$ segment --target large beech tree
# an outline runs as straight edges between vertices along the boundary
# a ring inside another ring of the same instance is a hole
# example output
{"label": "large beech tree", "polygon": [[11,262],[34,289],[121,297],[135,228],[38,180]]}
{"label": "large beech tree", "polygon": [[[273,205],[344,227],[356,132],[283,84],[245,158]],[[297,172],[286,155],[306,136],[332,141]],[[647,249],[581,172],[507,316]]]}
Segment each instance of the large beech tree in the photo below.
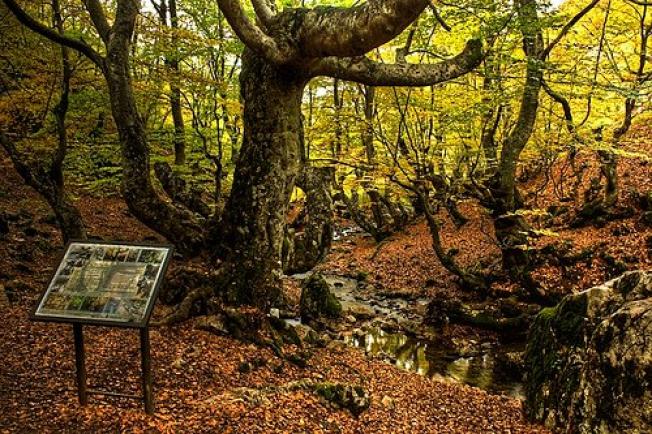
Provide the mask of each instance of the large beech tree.
{"label": "large beech tree", "polygon": [[301,106],[304,89],[309,81],[319,75],[357,82],[369,86],[427,86],[453,79],[474,69],[482,61],[482,43],[472,39],[459,55],[436,64],[377,63],[364,55],[394,39],[432,3],[428,0],[371,0],[364,4],[348,8],[325,7],[286,9],[279,12],[265,0],[251,0],[256,17],[248,16],[240,0],[217,0],[219,7],[234,31],[245,45],[240,76],[241,93],[244,104],[244,136],[234,175],[233,187],[222,214],[203,222],[190,211],[162,196],[154,189],[150,176],[150,159],[147,135],[136,105],[130,74],[130,46],[139,9],[138,0],[116,0],[115,19],[111,23],[100,0],[87,0],[83,2],[103,47],[96,48],[76,37],[58,34],[35,20],[14,0],[2,0],[21,23],[48,39],[78,51],[90,59],[101,71],[107,83],[113,116],[118,129],[122,152],[123,178],[122,185],[123,195],[132,213],[146,224],[166,237],[185,253],[212,252],[217,270],[212,286],[191,291],[181,304],[179,312],[187,312],[195,300],[223,292],[231,302],[253,304],[266,308],[279,297],[282,271],[281,253],[285,231],[287,207],[298,175],[302,167],[300,151],[303,134]]}

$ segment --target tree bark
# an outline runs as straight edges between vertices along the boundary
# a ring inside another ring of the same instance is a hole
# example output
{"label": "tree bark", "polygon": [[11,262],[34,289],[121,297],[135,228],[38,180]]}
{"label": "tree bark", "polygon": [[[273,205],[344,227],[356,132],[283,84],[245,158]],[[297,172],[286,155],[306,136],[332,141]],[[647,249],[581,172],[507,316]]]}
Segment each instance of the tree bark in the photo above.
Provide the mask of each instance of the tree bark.
{"label": "tree bark", "polygon": [[154,190],[150,174],[150,152],[144,125],[136,104],[130,73],[129,60],[131,39],[139,6],[137,2],[129,0],[119,1],[111,37],[106,41],[107,56],[100,64],[108,86],[112,113],[116,124],[121,145],[123,174],[122,181],[122,192],[130,211],[141,221],[173,242],[181,252],[190,254],[195,253],[203,246],[205,231],[192,212],[184,208],[175,206]]}
{"label": "tree bark", "polygon": [[301,234],[288,234],[284,255],[285,272],[289,274],[307,272],[313,268],[326,257],[332,244],[333,224],[333,203],[330,189],[334,179],[334,169],[329,167],[313,167],[307,166],[297,178],[296,184],[306,193],[307,221]]}
{"label": "tree bark", "polygon": [[[0,143],[9,155],[15,168],[24,181],[38,192],[46,201],[51,208],[61,232],[62,238],[65,243],[72,239],[86,239],[86,229],[80,212],[70,199],[65,188],[63,164],[68,148],[66,120],[69,105],[70,83],[72,76],[72,68],[70,63],[69,48],[61,46],[62,73],[61,78],[61,93],[58,102],[53,110],[57,135],[57,147],[48,166],[44,166],[39,162],[29,164],[26,156],[19,152],[12,140],[0,132]],[[52,7],[55,27],[58,33],[63,35],[63,21],[59,1],[53,0]]]}
{"label": "tree bark", "polygon": [[[170,81],[170,96],[171,112],[173,120],[175,134],[174,139],[175,165],[184,165],[186,160],[185,128],[182,110],[181,99],[181,91],[178,84],[180,71],[179,60],[176,53],[171,59],[168,55],[166,62],[174,75]],[[176,0],[169,0],[170,25],[174,33],[178,28],[178,21]]]}
{"label": "tree bark", "polygon": [[375,112],[375,87],[371,86],[364,86],[363,96],[364,94],[364,116],[365,120],[364,129],[362,135],[362,141],[365,148],[365,151],[369,164],[373,164],[375,160],[374,134],[373,119]]}
{"label": "tree bark", "polygon": [[501,249],[504,268],[514,280],[530,282],[529,275],[530,261],[528,251],[528,227],[522,216],[516,213],[519,207],[516,180],[516,169],[521,153],[529,141],[536,121],[539,104],[539,94],[542,87],[543,73],[543,61],[540,57],[544,49],[535,0],[523,0],[517,5],[521,30],[523,37],[523,48],[527,57],[526,76],[517,123],[504,142],[498,168],[490,188],[492,199],[491,209],[497,239]]}
{"label": "tree bark", "polygon": [[242,147],[238,157],[231,194],[227,202],[219,234],[217,252],[225,261],[230,274],[230,284],[226,291],[228,301],[240,304],[250,304],[265,308],[279,299],[281,286],[280,279],[283,273],[281,255],[286,223],[287,208],[300,167],[300,143],[303,133],[301,118],[301,104],[303,92],[307,80],[291,68],[278,68],[249,49],[245,49],[240,80],[242,99],[244,103],[244,134]]}

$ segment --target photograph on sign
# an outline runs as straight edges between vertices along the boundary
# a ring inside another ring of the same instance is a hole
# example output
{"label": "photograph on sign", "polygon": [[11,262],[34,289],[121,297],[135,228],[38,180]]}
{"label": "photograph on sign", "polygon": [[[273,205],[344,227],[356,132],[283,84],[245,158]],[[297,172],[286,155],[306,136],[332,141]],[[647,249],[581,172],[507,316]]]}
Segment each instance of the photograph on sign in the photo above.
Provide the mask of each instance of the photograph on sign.
{"label": "photograph on sign", "polygon": [[84,243],[80,242],[72,242],[69,246],[46,292],[35,311],[34,317],[83,319],[120,322],[138,323],[143,320],[153,299],[155,289],[167,262],[171,249],[167,247]]}

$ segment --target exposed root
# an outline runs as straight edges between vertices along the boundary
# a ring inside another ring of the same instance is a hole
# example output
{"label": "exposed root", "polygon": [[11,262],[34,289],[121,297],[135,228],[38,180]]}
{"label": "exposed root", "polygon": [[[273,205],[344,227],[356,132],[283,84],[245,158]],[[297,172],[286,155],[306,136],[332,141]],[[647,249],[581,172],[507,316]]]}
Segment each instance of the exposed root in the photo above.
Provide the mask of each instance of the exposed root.
{"label": "exposed root", "polygon": [[160,321],[156,322],[152,322],[152,326],[171,325],[180,323],[190,318],[194,304],[198,301],[203,299],[207,299],[214,293],[214,288],[210,287],[201,287],[189,292],[179,304],[173,313],[164,318]]}
{"label": "exposed root", "polygon": [[504,312],[496,311],[489,312],[489,309],[475,310],[470,307],[456,300],[442,299],[434,299],[428,307],[427,320],[430,324],[441,325],[451,323],[463,325],[467,325],[493,331],[511,337],[524,337],[535,314],[535,309],[521,308],[515,305],[511,305],[511,312],[506,316]]}
{"label": "exposed root", "polygon": [[[194,313],[193,308],[199,301],[206,302],[218,294],[219,288],[224,288],[228,282],[230,274],[226,272],[226,267],[222,267],[209,274],[202,273],[197,270],[189,268],[182,269],[177,273],[177,277],[181,277],[180,281],[185,277],[190,277],[191,279],[185,282],[177,282],[178,285],[193,285],[194,289],[190,290],[185,294],[172,313],[160,321],[151,323],[155,326],[170,325],[182,322],[190,318]],[[183,291],[175,291],[178,293],[183,293]]]}
{"label": "exposed root", "polygon": [[320,382],[306,378],[297,381],[293,381],[282,385],[273,385],[256,388],[240,387],[226,391],[205,401],[208,405],[217,402],[225,402],[229,403],[244,402],[255,405],[270,405],[270,396],[302,390],[314,393],[320,397],[325,404],[337,409],[344,408],[357,417],[370,406],[370,397],[368,392],[360,386],[342,383]]}

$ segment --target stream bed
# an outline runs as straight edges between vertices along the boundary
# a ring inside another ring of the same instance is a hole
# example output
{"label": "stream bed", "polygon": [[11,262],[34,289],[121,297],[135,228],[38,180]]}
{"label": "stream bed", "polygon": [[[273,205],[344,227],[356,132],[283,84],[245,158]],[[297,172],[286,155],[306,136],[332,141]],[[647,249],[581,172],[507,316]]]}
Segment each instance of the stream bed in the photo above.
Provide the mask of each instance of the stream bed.
{"label": "stream bed", "polygon": [[446,350],[439,349],[431,342],[411,337],[401,333],[390,333],[378,328],[370,328],[361,333],[353,334],[345,339],[346,343],[354,347],[364,350],[367,355],[383,359],[402,369],[415,372],[430,378],[457,382],[480,388],[494,394],[506,395],[514,398],[523,399],[524,393],[522,383],[506,372],[502,372],[496,361],[496,349],[492,347],[486,347],[477,354],[466,356],[461,356],[457,353]]}
{"label": "stream bed", "polygon": [[[428,304],[428,299],[403,300],[405,299],[379,297],[371,291],[361,289],[360,283],[351,278],[334,275],[323,274],[333,293],[342,303],[344,312],[367,312],[368,318],[351,326],[347,333],[343,333],[345,343],[364,351],[368,356],[384,360],[400,368],[431,378],[457,382],[480,388],[494,394],[499,394],[521,399],[525,398],[523,386],[515,372],[508,372],[497,360],[501,354],[523,350],[517,347],[496,346],[490,343],[467,342],[466,349],[462,351],[447,348],[426,338],[419,338],[391,328],[391,332],[377,324],[388,323],[396,325],[421,322],[422,316],[417,312]],[[304,280],[310,273],[290,276],[298,280]],[[301,322],[298,319],[290,322]]]}

